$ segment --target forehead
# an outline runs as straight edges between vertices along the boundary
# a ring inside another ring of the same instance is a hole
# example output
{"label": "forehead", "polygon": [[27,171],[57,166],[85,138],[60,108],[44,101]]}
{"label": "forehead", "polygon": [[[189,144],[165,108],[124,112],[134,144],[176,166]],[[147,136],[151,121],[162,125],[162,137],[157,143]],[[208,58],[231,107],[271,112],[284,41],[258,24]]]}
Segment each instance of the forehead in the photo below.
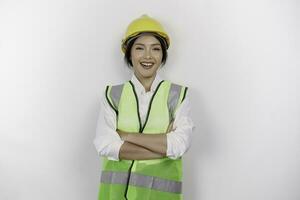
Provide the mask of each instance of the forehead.
{"label": "forehead", "polygon": [[145,44],[160,44],[159,40],[156,38],[150,33],[144,33],[136,39],[134,43],[134,44],[138,43]]}

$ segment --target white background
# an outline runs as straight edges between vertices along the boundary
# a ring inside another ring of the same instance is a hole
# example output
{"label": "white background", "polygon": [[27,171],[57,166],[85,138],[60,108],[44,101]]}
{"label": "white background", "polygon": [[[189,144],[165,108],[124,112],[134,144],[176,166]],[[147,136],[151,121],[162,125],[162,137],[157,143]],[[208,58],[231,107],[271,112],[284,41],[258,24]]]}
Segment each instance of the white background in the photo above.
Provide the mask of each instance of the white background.
{"label": "white background", "polygon": [[130,78],[130,71],[126,68],[120,48],[121,39],[128,24],[134,19],[145,13],[159,20],[170,34],[171,42],[168,61],[162,72],[162,76],[175,82],[189,86],[193,110],[193,117],[196,127],[193,137],[192,147],[184,159],[184,194],[187,200],[300,200],[300,59],[299,0],[254,0],[250,1],[230,0],[204,0],[200,1],[158,0],[145,1],[137,0],[118,1],[74,0],[48,0],[6,1],[0,0],[0,139],[0,200],[91,200],[97,198],[101,164],[92,142],[94,136],[101,95],[106,84],[118,84]]}

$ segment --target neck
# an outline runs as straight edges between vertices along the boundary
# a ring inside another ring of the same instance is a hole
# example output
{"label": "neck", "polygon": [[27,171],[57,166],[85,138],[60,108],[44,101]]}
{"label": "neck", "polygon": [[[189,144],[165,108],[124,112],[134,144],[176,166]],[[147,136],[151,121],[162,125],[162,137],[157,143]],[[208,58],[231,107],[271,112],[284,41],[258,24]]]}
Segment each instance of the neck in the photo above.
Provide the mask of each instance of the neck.
{"label": "neck", "polygon": [[154,76],[145,78],[143,77],[139,77],[135,72],[135,75],[140,82],[144,87],[147,93],[149,90],[150,92],[151,86],[156,76],[156,73]]}

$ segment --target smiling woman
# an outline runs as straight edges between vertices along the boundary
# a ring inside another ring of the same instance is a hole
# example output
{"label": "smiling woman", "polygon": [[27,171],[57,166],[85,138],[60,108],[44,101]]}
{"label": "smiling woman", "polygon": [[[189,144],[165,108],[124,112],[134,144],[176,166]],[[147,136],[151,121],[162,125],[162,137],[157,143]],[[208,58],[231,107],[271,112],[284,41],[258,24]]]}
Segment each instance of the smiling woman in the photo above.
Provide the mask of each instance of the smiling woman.
{"label": "smiling woman", "polygon": [[[151,35],[156,38],[155,39],[159,41],[159,43],[152,44],[155,45],[160,45],[160,48],[162,52],[162,58],[161,63],[162,67],[164,65],[166,61],[168,56],[167,49],[168,49],[168,45],[165,41],[161,36],[159,36],[153,32],[149,32],[147,33]],[[148,32],[143,32],[145,33],[141,33],[137,36],[130,39],[129,39],[127,43],[128,43],[126,48],[128,49],[132,49],[132,47],[134,44],[135,43],[135,45],[142,45],[142,46],[140,50],[141,50],[144,48],[143,44],[136,42],[135,42],[138,37],[139,36],[143,34],[145,34]],[[130,68],[131,66],[132,68],[133,64],[131,60],[131,51],[125,51],[125,55],[124,57],[125,61]],[[158,52],[158,49],[154,49],[157,50]]]}
{"label": "smiling woman", "polygon": [[152,80],[155,76],[158,69],[160,67],[163,55],[162,50],[161,44],[159,42],[151,33],[143,33],[136,39],[131,50],[131,59],[133,66],[134,72],[136,76],[139,80],[144,80],[145,84],[147,82],[146,88],[146,92],[150,90],[150,84],[151,84],[153,80]]}
{"label": "smiling woman", "polygon": [[96,135],[94,142],[99,155],[103,156],[103,163],[99,195],[99,200],[182,200],[182,194],[182,163],[181,156],[190,148],[191,135],[194,125],[190,117],[190,109],[189,98],[187,94],[187,87],[173,83],[168,80],[161,79],[158,73],[160,67],[164,65],[167,59],[167,50],[170,44],[169,36],[158,21],[144,14],[129,25],[122,43],[122,49],[125,61],[133,71],[131,80],[119,85],[107,86],[102,101],[102,108],[100,112]]}

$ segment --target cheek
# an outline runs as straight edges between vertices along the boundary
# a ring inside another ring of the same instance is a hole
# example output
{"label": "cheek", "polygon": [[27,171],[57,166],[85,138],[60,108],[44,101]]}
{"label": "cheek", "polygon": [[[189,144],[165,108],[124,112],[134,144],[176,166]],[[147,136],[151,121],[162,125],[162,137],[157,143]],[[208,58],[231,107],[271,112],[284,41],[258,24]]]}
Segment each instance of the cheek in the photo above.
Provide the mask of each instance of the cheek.
{"label": "cheek", "polygon": [[141,59],[142,55],[138,53],[133,53],[135,54],[131,54],[131,58],[133,62],[137,62]]}
{"label": "cheek", "polygon": [[153,55],[157,60],[161,60],[163,56],[163,53],[161,52],[157,52],[153,53]]}
{"label": "cheek", "polygon": [[157,61],[161,62],[163,57],[162,55],[158,55],[155,57]]}

